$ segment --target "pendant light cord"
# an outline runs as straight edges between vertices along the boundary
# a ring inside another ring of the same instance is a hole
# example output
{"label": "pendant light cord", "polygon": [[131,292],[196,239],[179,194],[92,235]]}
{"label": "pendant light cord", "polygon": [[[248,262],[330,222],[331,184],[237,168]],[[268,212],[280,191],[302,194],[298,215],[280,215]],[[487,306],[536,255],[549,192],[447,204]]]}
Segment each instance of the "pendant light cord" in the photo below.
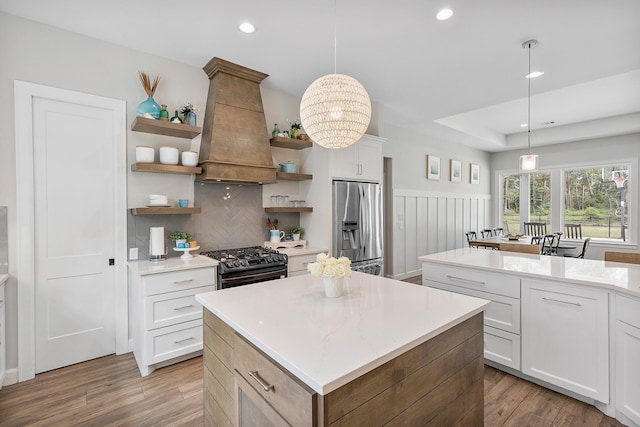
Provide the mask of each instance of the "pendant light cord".
{"label": "pendant light cord", "polygon": [[334,74],[337,74],[337,0],[334,0]]}
{"label": "pendant light cord", "polygon": [[528,129],[528,149],[527,154],[530,155],[530,145],[531,123],[531,42],[528,45],[528,68],[529,72],[528,76],[528,119],[527,123]]}

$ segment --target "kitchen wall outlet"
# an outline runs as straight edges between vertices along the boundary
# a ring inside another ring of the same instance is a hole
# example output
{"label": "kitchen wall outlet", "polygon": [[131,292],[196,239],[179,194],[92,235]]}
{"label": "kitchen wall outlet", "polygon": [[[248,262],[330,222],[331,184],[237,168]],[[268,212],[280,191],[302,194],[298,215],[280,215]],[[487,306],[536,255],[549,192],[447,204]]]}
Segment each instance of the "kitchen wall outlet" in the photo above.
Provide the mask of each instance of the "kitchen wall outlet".
{"label": "kitchen wall outlet", "polygon": [[130,248],[129,251],[129,259],[132,260],[137,260],[138,258],[138,248]]}

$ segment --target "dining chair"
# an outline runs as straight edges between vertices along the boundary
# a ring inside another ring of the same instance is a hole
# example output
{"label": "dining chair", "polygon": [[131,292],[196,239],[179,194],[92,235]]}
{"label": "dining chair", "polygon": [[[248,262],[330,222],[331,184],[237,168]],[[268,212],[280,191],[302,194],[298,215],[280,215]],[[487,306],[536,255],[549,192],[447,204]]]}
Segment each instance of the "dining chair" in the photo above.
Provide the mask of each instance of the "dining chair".
{"label": "dining chair", "polygon": [[611,262],[618,262],[636,264],[640,264],[640,253],[619,252],[605,251],[604,254],[604,260]]}
{"label": "dining chair", "polygon": [[565,224],[566,238],[571,239],[582,239],[582,235],[581,224]]}
{"label": "dining chair", "polygon": [[558,251],[558,248],[560,240],[560,235],[556,233],[545,235],[543,237],[541,251],[541,255],[557,255]]}
{"label": "dining chair", "polygon": [[542,235],[536,235],[531,237],[531,244],[534,245],[540,245],[542,241],[543,237]]}
{"label": "dining chair", "polygon": [[475,231],[470,231],[465,233],[469,247],[477,247],[477,245],[472,245],[471,242],[477,240],[477,235]]}
{"label": "dining chair", "polygon": [[500,243],[499,248],[500,251],[514,252],[534,254],[540,254],[540,250],[539,246],[531,244],[530,245],[524,244],[504,243]]}
{"label": "dining chair", "polygon": [[504,231],[502,227],[498,227],[493,229],[493,235],[497,237],[501,237],[504,236]]}
{"label": "dining chair", "polygon": [[587,238],[585,239],[584,240],[583,247],[581,253],[576,255],[566,254],[563,256],[568,257],[575,258],[579,258],[583,259],[585,255],[587,249],[589,245],[591,238]]}
{"label": "dining chair", "polygon": [[529,236],[533,236],[546,235],[547,231],[546,223],[536,222],[524,222],[524,234]]}
{"label": "dining chair", "polygon": [[493,231],[492,229],[484,229],[480,231],[483,239],[484,238],[493,237],[494,236]]}

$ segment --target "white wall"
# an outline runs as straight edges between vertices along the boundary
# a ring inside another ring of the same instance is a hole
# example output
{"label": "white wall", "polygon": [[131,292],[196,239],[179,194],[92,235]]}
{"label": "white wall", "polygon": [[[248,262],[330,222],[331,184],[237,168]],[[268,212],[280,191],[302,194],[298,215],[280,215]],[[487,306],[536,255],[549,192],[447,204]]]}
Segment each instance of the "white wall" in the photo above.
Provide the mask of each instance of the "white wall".
{"label": "white wall", "polygon": [[[450,144],[427,135],[400,128],[387,123],[383,126],[386,133],[381,136],[389,140],[383,146],[383,155],[392,159],[393,217],[386,219],[385,224],[392,229],[392,242],[384,243],[393,245],[393,263],[390,271],[385,271],[388,276],[401,279],[421,274],[417,257],[428,254],[461,247],[466,243],[464,232],[472,230],[478,232],[481,228],[498,226],[492,222],[490,187],[490,153],[468,147]],[[441,177],[439,181],[426,179],[426,155],[435,155],[441,158]],[[452,183],[449,179],[449,159],[462,161],[462,183]],[[480,184],[470,184],[469,178],[469,163],[480,165]]]}
{"label": "white wall", "polygon": [[[630,218],[628,223],[635,224],[635,228],[630,230],[630,244],[616,244],[592,243],[586,257],[593,259],[603,259],[605,250],[638,251],[638,235],[639,217],[638,213],[640,196],[638,161],[640,157],[640,132],[632,134],[622,135],[532,148],[532,153],[539,155],[539,170],[564,167],[608,164],[623,162],[631,162],[633,175],[629,183]],[[498,194],[498,188],[499,182],[498,175],[502,170],[517,173],[520,155],[524,154],[523,150],[495,153],[491,154],[491,168],[493,172],[491,178],[492,194]],[[499,199],[495,197],[493,203],[493,211],[495,216],[499,216],[498,207]],[[553,172],[552,179],[559,179],[559,173]],[[561,193],[551,200],[562,200]],[[499,222],[498,217],[493,220]]]}

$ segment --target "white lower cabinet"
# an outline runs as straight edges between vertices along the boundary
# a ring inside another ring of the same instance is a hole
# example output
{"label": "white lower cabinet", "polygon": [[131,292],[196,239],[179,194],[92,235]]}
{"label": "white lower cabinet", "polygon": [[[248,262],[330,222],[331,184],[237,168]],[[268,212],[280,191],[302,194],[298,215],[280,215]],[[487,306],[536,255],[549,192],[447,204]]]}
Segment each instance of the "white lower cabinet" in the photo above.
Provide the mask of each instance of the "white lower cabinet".
{"label": "white lower cabinet", "polygon": [[6,373],[6,347],[5,340],[6,336],[5,317],[6,306],[5,301],[5,287],[4,282],[0,282],[0,390],[3,384]]}
{"label": "white lower cabinet", "polygon": [[640,425],[640,299],[617,295],[616,302],[616,409],[636,425]]}
{"label": "white lower cabinet", "polygon": [[203,334],[202,307],[195,299],[196,294],[215,290],[216,272],[213,266],[207,267],[191,268],[175,271],[161,271],[141,275],[130,272],[130,280],[132,299],[131,313],[133,322],[132,326],[133,352],[142,376],[148,375],[156,368],[199,354],[203,348]]}
{"label": "white lower cabinet", "polygon": [[608,296],[607,292],[548,281],[522,279],[522,372],[531,376],[603,403],[609,403],[609,341]]}
{"label": "white lower cabinet", "polygon": [[520,334],[521,330],[520,301],[520,279],[516,277],[468,269],[423,263],[423,285],[440,289],[489,300],[492,302],[484,312],[484,355],[486,359],[517,370],[521,368],[521,347]]}

